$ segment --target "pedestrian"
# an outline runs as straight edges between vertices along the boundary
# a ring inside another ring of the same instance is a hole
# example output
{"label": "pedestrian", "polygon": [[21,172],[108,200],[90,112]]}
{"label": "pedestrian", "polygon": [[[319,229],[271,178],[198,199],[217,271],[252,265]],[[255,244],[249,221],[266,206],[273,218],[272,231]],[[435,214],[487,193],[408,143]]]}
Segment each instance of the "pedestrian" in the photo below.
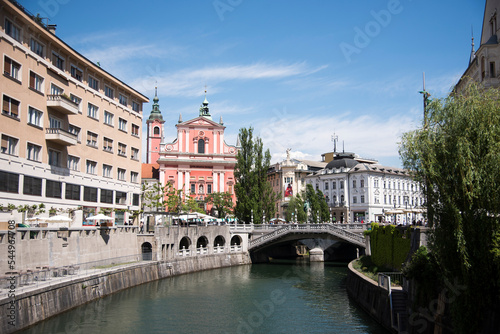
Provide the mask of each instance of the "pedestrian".
{"label": "pedestrian", "polygon": [[140,223],[140,229],[139,233],[141,233],[142,235],[143,231],[144,224],[142,220]]}

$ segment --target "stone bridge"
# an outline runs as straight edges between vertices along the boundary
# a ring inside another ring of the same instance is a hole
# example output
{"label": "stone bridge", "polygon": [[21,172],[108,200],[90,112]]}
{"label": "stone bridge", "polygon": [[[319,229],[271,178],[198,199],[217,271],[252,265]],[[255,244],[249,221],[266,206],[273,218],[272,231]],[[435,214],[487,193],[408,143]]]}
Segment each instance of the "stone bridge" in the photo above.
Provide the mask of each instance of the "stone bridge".
{"label": "stone bridge", "polygon": [[[336,243],[348,244],[358,248],[366,248],[366,240],[362,232],[368,228],[370,224],[289,224],[287,225],[274,225],[277,227],[272,228],[261,226],[254,228],[254,232],[260,231],[260,236],[256,237],[256,233],[253,233],[253,239],[249,241],[248,249],[254,259],[260,257],[256,255],[262,252],[263,249],[280,244],[301,240],[310,250],[311,260],[323,261],[324,251]],[[260,259],[264,260],[267,255]]]}

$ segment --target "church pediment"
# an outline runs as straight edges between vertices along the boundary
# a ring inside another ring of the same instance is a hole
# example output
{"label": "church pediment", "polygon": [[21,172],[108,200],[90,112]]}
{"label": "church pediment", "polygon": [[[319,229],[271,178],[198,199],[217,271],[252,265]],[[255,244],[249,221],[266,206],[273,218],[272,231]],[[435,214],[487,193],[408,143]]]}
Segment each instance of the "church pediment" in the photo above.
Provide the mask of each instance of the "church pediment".
{"label": "church pediment", "polygon": [[218,123],[208,119],[202,116],[195,118],[179,124],[176,125],[179,127],[190,126],[211,127],[224,128],[224,126]]}

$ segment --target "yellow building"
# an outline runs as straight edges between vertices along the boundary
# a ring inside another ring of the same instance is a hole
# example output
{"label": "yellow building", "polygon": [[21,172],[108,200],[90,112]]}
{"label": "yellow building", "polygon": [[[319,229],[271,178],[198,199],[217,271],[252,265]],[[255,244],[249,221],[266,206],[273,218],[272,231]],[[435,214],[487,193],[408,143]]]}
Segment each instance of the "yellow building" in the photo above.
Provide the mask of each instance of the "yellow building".
{"label": "yellow building", "polygon": [[[84,57],[55,35],[55,26],[47,26],[15,2],[0,0],[0,48],[4,72],[0,80],[2,98],[0,170],[0,204],[5,208],[0,215],[0,222],[11,218],[13,211],[6,212],[5,207],[29,206],[27,213],[22,215],[22,219],[38,213],[45,215],[56,212],[68,214],[73,213],[73,223],[78,226],[87,216],[103,210],[113,214],[117,224],[127,222],[131,211],[140,209],[142,104],[149,101],[146,97]],[[45,205],[45,213],[40,213],[40,203]]]}

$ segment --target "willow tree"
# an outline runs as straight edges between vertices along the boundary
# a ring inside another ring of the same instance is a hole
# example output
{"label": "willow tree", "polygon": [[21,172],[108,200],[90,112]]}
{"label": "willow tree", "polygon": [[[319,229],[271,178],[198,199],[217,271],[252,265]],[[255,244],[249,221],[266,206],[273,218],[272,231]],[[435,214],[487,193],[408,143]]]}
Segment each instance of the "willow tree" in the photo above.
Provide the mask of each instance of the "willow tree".
{"label": "willow tree", "polygon": [[261,222],[264,215],[268,218],[274,216],[275,210],[274,206],[277,196],[272,190],[270,183],[267,180],[267,172],[270,166],[270,162],[271,156],[269,150],[263,151],[262,139],[253,137],[253,127],[248,129],[244,128],[240,129],[239,137],[241,146],[238,152],[237,161],[235,168],[235,191],[237,199],[235,207],[235,214],[238,219],[247,223],[251,222],[253,216],[255,224]]}
{"label": "willow tree", "polygon": [[400,153],[404,166],[414,172],[425,192],[428,210],[434,223],[434,230],[431,240],[430,248],[437,262],[443,286],[448,286],[447,296],[452,310],[454,326],[457,332],[477,332],[486,317],[500,314],[500,152],[500,91],[496,89],[487,89],[471,84],[460,94],[451,93],[446,99],[433,101],[428,107],[426,119],[422,128],[404,134],[400,146]]}

